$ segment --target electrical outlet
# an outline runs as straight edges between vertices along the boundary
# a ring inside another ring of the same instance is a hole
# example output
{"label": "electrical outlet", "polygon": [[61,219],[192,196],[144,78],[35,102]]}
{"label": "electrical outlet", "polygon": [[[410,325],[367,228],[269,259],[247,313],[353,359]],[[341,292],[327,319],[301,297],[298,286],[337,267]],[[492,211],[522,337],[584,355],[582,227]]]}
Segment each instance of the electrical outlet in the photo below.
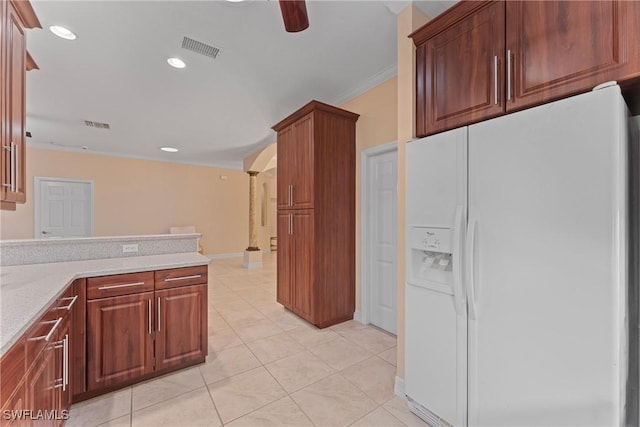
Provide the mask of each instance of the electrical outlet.
{"label": "electrical outlet", "polygon": [[133,253],[138,252],[138,244],[126,244],[122,246],[123,253]]}

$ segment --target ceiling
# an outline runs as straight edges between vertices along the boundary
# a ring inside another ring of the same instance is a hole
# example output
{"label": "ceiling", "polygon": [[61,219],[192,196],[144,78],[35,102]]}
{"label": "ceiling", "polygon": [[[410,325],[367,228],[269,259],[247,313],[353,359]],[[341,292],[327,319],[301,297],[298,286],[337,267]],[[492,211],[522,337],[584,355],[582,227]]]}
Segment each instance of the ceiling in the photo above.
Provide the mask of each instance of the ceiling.
{"label": "ceiling", "polygon": [[[240,3],[217,1],[67,1],[31,0],[44,29],[28,31],[28,49],[41,69],[27,73],[27,130],[31,132],[30,145],[35,146],[242,169],[242,158],[276,140],[271,126],[312,99],[338,105],[394,75],[396,71],[396,13],[409,2],[391,1],[343,1],[307,0],[310,28],[300,33],[285,33],[277,1],[248,0]],[[214,59],[180,48],[184,36],[218,47],[222,52]],[[416,3],[427,15],[436,16],[456,1],[422,1]],[[77,34],[77,41],[66,41],[55,36],[47,29],[53,25],[65,26]],[[183,69],[174,69],[165,62],[171,56],[180,57],[188,65]],[[108,123],[110,130],[86,127],[85,120]],[[159,150],[162,145],[179,148],[179,153],[166,153]]]}

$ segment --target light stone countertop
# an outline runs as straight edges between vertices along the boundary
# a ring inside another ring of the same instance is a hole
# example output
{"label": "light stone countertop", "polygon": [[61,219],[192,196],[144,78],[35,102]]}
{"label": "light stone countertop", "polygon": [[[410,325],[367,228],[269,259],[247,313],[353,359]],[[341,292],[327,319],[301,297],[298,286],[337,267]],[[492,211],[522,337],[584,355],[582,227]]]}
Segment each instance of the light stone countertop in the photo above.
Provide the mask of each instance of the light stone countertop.
{"label": "light stone countertop", "polygon": [[4,354],[20,337],[46,310],[63,292],[72,281],[79,278],[184,267],[210,264],[210,259],[195,252],[181,253],[78,261],[23,265],[4,267],[0,268],[0,356]]}

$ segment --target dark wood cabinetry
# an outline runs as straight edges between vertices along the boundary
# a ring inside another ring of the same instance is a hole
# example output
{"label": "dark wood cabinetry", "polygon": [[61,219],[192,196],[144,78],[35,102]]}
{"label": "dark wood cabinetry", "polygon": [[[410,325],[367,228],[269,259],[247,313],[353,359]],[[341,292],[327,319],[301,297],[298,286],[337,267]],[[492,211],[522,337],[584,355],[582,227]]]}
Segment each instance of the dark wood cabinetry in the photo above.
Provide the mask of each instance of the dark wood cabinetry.
{"label": "dark wood cabinetry", "polygon": [[278,134],[278,251],[277,300],[290,310],[319,327],[325,327],[352,318],[355,306],[355,125],[359,115],[316,101],[312,101],[273,127]]}
{"label": "dark wood cabinetry", "polygon": [[[73,346],[74,314],[78,304],[77,287],[73,283],[64,292],[27,331],[24,335],[0,360],[2,399],[3,410],[12,411],[7,415],[3,412],[2,425],[60,425],[71,402],[73,373],[71,366],[71,354]],[[21,410],[31,411],[21,413]]]}
{"label": "dark wood cabinetry", "polygon": [[486,2],[462,1],[411,35],[416,45],[416,136],[424,136],[589,90],[598,84],[612,80],[626,82],[640,77],[640,32],[636,31],[640,23],[640,2],[614,1],[492,1]]}
{"label": "dark wood cabinetry", "polygon": [[87,301],[87,390],[93,390],[126,383],[133,379],[149,373],[153,371],[153,292],[145,292],[136,294]]}
{"label": "dark wood cabinetry", "polygon": [[15,210],[15,203],[24,203],[26,199],[26,191],[25,156],[26,152],[25,127],[26,111],[25,107],[26,81],[26,71],[30,63],[32,68],[37,68],[29,55],[30,62],[27,61],[26,42],[26,29],[41,26],[29,2],[13,0],[3,2],[0,8],[1,20],[0,43],[0,138],[2,142],[0,152],[0,209]]}
{"label": "dark wood cabinetry", "polygon": [[156,351],[156,369],[161,370],[201,361],[205,358],[207,351],[207,329],[203,319],[207,319],[207,294],[206,285],[194,285],[162,290],[155,292],[156,302],[157,324]]}
{"label": "dark wood cabinetry", "polygon": [[87,392],[89,393],[130,384],[160,372],[197,363],[203,362],[207,353],[207,266],[200,266],[150,272],[97,277],[87,279]]}

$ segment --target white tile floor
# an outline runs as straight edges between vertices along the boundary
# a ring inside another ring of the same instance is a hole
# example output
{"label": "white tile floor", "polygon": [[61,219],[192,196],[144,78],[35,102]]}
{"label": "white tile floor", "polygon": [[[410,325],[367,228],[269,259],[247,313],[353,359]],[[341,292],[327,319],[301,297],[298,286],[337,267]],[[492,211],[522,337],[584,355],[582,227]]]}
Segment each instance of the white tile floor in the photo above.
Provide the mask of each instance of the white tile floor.
{"label": "white tile floor", "polygon": [[352,321],[321,330],[311,326],[286,310],[275,301],[275,254],[265,255],[263,269],[243,270],[240,258],[213,261],[209,274],[209,355],[205,364],[152,380],[72,406],[67,426],[281,426],[427,426],[422,421],[408,411],[405,399],[393,395],[396,357],[396,338],[377,329]]}

